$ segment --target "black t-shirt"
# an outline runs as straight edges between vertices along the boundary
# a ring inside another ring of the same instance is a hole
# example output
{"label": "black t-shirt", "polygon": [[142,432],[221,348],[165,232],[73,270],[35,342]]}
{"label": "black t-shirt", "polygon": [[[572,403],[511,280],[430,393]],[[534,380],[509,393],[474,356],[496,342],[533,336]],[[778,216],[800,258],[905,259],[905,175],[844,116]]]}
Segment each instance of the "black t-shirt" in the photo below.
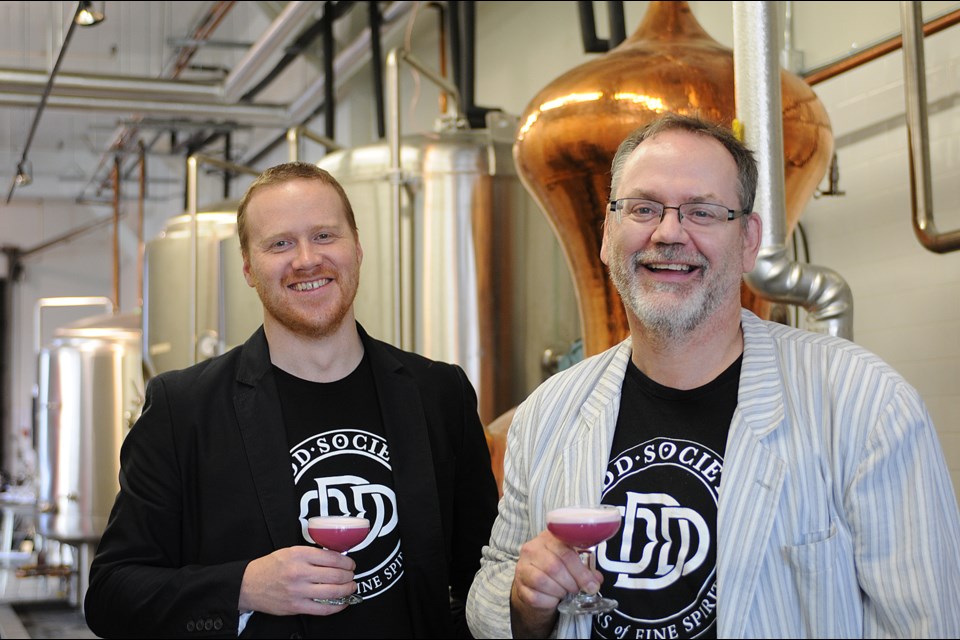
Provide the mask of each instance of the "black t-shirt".
{"label": "black t-shirt", "polygon": [[618,534],[597,548],[596,566],[604,576],[601,594],[619,601],[615,611],[594,616],[592,634],[594,638],[716,638],[716,540],[717,504],[726,439],[737,400],[742,357],[714,380],[693,390],[676,390],[650,380],[631,361],[624,378],[619,414],[602,494],[602,503],[618,506],[624,516]]}
{"label": "black t-shirt", "polygon": [[348,515],[366,517],[371,521],[371,531],[367,538],[348,554],[356,561],[355,580],[363,602],[332,615],[306,618],[308,634],[313,637],[412,637],[404,583],[404,564],[398,525],[399,520],[390,455],[369,358],[365,354],[360,365],[344,379],[329,383],[315,383],[298,378],[274,367],[287,434],[297,503],[291,506],[291,517],[298,517],[303,544],[315,545],[307,532],[307,519],[320,515]]}

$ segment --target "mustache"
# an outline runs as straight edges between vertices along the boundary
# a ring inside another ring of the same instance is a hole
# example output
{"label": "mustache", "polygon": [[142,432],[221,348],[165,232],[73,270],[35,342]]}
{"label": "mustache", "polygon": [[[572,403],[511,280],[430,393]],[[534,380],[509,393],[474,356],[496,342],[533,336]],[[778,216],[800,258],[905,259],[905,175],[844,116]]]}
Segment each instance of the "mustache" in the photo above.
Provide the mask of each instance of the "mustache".
{"label": "mustache", "polygon": [[709,261],[703,254],[696,252],[689,254],[685,254],[684,249],[678,246],[664,246],[637,251],[631,257],[631,265],[634,269],[644,264],[661,263],[679,263],[688,264],[703,269],[709,267]]}

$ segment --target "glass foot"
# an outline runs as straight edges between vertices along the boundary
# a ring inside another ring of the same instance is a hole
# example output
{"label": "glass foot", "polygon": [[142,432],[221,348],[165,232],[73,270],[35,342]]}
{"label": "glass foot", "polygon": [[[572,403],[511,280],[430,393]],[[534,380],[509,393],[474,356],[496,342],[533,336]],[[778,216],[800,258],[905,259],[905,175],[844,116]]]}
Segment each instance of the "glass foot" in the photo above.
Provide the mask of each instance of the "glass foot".
{"label": "glass foot", "polygon": [[361,603],[364,599],[356,593],[345,597],[322,599],[314,598],[313,601],[321,604],[327,604],[336,606],[345,605],[355,605]]}
{"label": "glass foot", "polygon": [[562,613],[570,615],[592,615],[611,611],[618,606],[618,602],[613,599],[600,597],[599,595],[577,594],[562,601],[557,609]]}

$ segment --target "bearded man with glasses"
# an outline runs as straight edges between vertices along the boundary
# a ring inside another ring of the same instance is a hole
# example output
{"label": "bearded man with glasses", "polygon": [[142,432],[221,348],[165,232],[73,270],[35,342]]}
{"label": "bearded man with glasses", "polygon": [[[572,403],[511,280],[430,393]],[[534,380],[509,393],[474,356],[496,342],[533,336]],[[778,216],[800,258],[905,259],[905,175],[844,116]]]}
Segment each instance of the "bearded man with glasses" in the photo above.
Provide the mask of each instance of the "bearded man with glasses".
{"label": "bearded man with glasses", "polygon": [[[960,522],[955,494],[932,421],[917,391],[875,355],[846,340],[765,321],[740,306],[741,276],[754,268],[763,226],[753,207],[758,171],[752,152],[727,129],[690,117],[668,114],[628,136],[613,159],[611,193],[600,256],[624,302],[631,335],[620,344],[546,380],[517,410],[508,433],[503,500],[467,604],[467,620],[476,637],[706,638],[711,637],[960,637]],[[546,513],[561,506],[613,504],[622,514],[619,532],[596,548],[596,568],[585,567],[575,551],[546,530]],[[594,616],[557,614],[558,602],[581,589],[617,599],[617,609]]]}

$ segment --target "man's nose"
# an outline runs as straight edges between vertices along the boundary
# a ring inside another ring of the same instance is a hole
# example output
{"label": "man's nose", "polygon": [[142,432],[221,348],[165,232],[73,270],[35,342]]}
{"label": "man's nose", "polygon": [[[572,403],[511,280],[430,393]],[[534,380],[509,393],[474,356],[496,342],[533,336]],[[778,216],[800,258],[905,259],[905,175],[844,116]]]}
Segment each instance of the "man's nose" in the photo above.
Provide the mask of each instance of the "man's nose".
{"label": "man's nose", "polygon": [[294,266],[299,269],[308,268],[316,264],[322,260],[322,253],[317,246],[309,242],[303,242],[298,245],[294,259]]}
{"label": "man's nose", "polygon": [[659,222],[654,232],[652,240],[669,243],[676,242],[678,237],[686,234],[686,230],[682,223],[682,215],[678,207],[665,206]]}

